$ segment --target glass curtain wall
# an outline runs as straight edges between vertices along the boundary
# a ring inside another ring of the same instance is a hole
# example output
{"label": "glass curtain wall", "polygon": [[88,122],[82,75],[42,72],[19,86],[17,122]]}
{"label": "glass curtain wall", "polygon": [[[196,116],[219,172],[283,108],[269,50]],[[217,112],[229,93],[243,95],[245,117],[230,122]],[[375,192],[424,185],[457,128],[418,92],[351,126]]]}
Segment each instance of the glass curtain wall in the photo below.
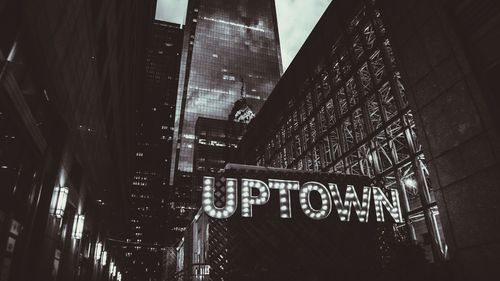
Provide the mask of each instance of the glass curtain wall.
{"label": "glass curtain wall", "polygon": [[281,125],[275,129],[272,136],[267,142],[267,147],[261,149],[258,164],[276,167],[371,176],[375,185],[391,189],[398,189],[402,195],[402,201],[406,223],[397,226],[396,230],[404,236],[422,243],[430,260],[446,259],[447,253],[438,212],[421,144],[417,138],[414,118],[407,101],[405,90],[380,12],[373,3],[369,2],[352,20],[341,38],[332,46],[331,51],[322,61],[304,84],[299,95],[291,99],[288,105],[289,109],[282,119]]}

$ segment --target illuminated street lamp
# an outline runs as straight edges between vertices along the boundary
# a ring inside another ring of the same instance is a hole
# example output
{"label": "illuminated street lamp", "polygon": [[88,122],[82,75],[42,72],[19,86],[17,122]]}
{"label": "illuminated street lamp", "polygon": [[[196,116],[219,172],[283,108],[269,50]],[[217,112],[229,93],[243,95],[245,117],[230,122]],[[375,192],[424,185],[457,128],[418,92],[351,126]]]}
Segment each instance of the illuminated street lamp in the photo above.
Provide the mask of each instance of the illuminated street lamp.
{"label": "illuminated street lamp", "polygon": [[82,237],[85,219],[85,216],[80,214],[76,214],[78,215],[75,215],[73,227],[72,237],[75,239],[81,239]]}
{"label": "illuminated street lamp", "polygon": [[112,275],[113,273],[113,269],[115,266],[113,261],[110,262],[109,270],[109,274]]}
{"label": "illuminated street lamp", "polygon": [[102,253],[101,264],[103,266],[105,266],[107,262],[107,251],[103,251]]}
{"label": "illuminated street lamp", "polygon": [[69,191],[68,187],[56,187],[54,190],[52,198],[51,207],[51,214],[52,214],[57,218],[61,218],[63,217],[66,206]]}
{"label": "illuminated street lamp", "polygon": [[99,260],[101,259],[102,247],[102,243],[100,242],[99,241],[96,245],[95,256],[95,260]]}

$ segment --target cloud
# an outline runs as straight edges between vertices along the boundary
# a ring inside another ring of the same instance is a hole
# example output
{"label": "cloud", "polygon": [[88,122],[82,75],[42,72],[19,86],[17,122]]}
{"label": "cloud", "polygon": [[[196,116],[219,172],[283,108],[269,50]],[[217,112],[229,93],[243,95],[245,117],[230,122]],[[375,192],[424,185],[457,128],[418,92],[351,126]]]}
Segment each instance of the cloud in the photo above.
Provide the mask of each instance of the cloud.
{"label": "cloud", "polygon": [[180,24],[185,24],[185,18],[187,7],[188,0],[157,0],[157,5],[156,14],[155,19]]}
{"label": "cloud", "polygon": [[316,24],[323,13],[331,2],[333,0],[275,0],[277,13],[281,47],[283,64],[284,69],[286,69],[293,59]]}

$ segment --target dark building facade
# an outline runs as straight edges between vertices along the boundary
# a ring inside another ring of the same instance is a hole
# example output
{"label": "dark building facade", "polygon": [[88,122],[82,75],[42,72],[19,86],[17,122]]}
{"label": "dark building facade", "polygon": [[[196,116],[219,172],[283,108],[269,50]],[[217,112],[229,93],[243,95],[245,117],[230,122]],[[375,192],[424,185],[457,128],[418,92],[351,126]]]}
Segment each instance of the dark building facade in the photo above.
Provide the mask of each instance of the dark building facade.
{"label": "dark building facade", "polygon": [[200,117],[196,122],[195,131],[195,138],[193,158],[194,171],[193,172],[193,184],[194,188],[192,201],[198,203],[195,205],[200,206],[201,192],[201,185],[203,176],[210,175],[214,175],[222,171],[227,163],[233,158],[238,144],[243,136],[245,124],[232,121],[233,120],[224,120],[212,119]]}
{"label": "dark building facade", "polygon": [[132,160],[133,173],[131,182],[130,205],[130,225],[128,241],[132,243],[125,245],[126,249],[123,253],[130,271],[128,277],[132,280],[144,278],[153,278],[150,280],[159,280],[161,273],[161,246],[173,239],[169,227],[173,222],[167,220],[168,203],[167,192],[171,160],[175,110],[183,34],[183,30],[180,25],[159,21],[155,21],[148,25],[151,29],[148,35],[148,43],[145,56],[145,79],[143,89],[137,92],[135,103],[135,147],[133,151]]}
{"label": "dark building facade", "polygon": [[490,77],[495,73],[498,56],[483,54],[493,45],[498,44],[498,21],[488,12],[493,10],[492,2],[488,1],[477,5],[463,1],[334,1],[330,6],[255,119],[250,123],[247,133],[239,145],[239,159],[248,164],[369,176],[375,184],[390,189],[398,189],[402,195],[405,223],[395,226],[401,236],[422,246],[429,262],[451,264],[453,280],[475,280],[499,275],[493,260],[498,260],[498,205],[490,199],[499,192],[493,192],[499,167],[497,112],[488,107],[487,102],[492,100],[491,91],[495,88]]}
{"label": "dark building facade", "polygon": [[127,156],[133,137],[131,127],[133,98],[143,78],[145,24],[150,21],[154,11],[152,1],[8,1],[0,1],[0,249],[0,281],[41,280],[106,280],[118,277],[125,268],[115,261],[115,254],[110,251],[107,238],[123,238],[127,223],[126,205],[129,193],[130,163]]}
{"label": "dark building facade", "polygon": [[244,123],[239,123],[227,120],[212,119],[199,117],[196,124],[195,131],[194,160],[194,165],[195,173],[207,174],[215,174],[224,168],[225,164],[229,162],[232,159],[238,144],[242,137],[245,127]]}
{"label": "dark building facade", "polygon": [[158,226],[164,223],[161,217],[166,198],[167,182],[170,169],[170,160],[172,144],[175,102],[178,80],[180,56],[182,41],[182,28],[178,25],[157,21],[150,24],[151,30],[149,34],[148,45],[146,51],[146,76],[143,90],[137,93],[135,113],[135,148],[132,156],[134,173],[132,180],[132,186],[130,199],[133,212],[131,212],[131,224],[132,230],[135,234],[132,240],[139,243],[143,242],[147,243],[160,242],[165,236],[159,233]]}

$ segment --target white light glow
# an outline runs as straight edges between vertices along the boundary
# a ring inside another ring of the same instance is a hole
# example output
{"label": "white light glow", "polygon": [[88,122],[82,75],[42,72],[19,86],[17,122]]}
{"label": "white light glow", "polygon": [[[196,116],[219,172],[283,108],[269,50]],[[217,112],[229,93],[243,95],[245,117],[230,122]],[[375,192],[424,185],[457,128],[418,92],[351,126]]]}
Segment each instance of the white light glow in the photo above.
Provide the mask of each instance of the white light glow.
{"label": "white light glow", "polygon": [[105,266],[107,262],[107,251],[103,251],[102,253],[101,264],[103,266]]}
{"label": "white light glow", "polygon": [[281,218],[291,218],[292,216],[291,211],[290,190],[299,190],[299,182],[297,181],[271,179],[268,180],[270,189],[279,189],[280,215]]}
{"label": "white light glow", "polygon": [[[300,189],[300,201],[301,207],[305,214],[309,217],[313,219],[318,220],[325,219],[330,213],[332,208],[332,204],[330,194],[329,196],[328,190],[323,184],[316,182],[306,182]],[[310,200],[310,194],[313,190],[319,193],[321,198],[322,204],[321,208],[319,210],[315,210],[311,205]]]}
{"label": "white light glow", "polygon": [[113,261],[110,262],[109,270],[109,274],[112,275],[113,273],[113,269],[115,266]]}
{"label": "white light glow", "polygon": [[329,187],[333,200],[341,221],[350,221],[351,207],[354,207],[356,213],[360,222],[368,222],[369,212],[369,208],[371,195],[371,191],[370,187],[363,187],[363,196],[361,204],[360,203],[357,195],[353,186],[351,185],[347,185],[346,190],[345,200],[343,203],[342,201],[339,190],[336,184],[331,184],[330,182]]}
{"label": "white light glow", "polygon": [[[269,201],[270,195],[270,191],[268,185],[262,181],[258,180],[250,179],[242,179],[242,193],[241,197],[242,205],[242,217],[252,217],[252,205],[261,205],[265,204]],[[251,188],[258,189],[259,193],[257,196],[252,196]]]}
{"label": "white light glow", "polygon": [[[241,183],[241,217],[253,217],[253,205],[265,205],[270,199],[270,189],[276,189],[279,196],[278,200],[280,217],[287,219],[292,217],[291,206],[291,190],[299,190],[298,196],[300,207],[305,215],[311,219],[320,220],[327,218],[330,214],[334,204],[340,220],[344,222],[351,222],[351,209],[353,209],[359,222],[364,223],[369,222],[371,198],[374,198],[375,217],[378,222],[384,222],[384,207],[397,223],[403,223],[398,190],[392,189],[386,192],[377,187],[362,187],[362,197],[358,198],[357,191],[353,185],[346,185],[344,198],[342,198],[337,185],[333,183],[328,183],[328,188],[318,182],[306,182],[299,189],[299,181],[269,179],[267,183],[260,180],[242,178]],[[215,178],[206,176],[203,180],[202,204],[204,212],[211,217],[222,219],[231,217],[237,209],[238,199],[238,179],[231,178],[221,179],[226,185],[225,204],[224,208],[215,207],[215,188],[216,182]],[[312,206],[310,196],[313,191],[320,195],[319,210]],[[220,182],[216,181],[219,187]],[[216,191],[218,196],[220,191]]]}
{"label": "white light glow", "polygon": [[83,215],[77,215],[79,214],[75,215],[73,227],[72,236],[75,239],[80,239],[82,238],[84,225],[85,220],[85,216]]}
{"label": "white light glow", "polygon": [[256,31],[265,32],[265,30],[260,28],[249,26],[237,23],[225,21],[225,20],[211,18],[203,17],[204,20],[207,20],[224,24],[230,25],[232,26],[239,27]]}
{"label": "white light glow", "polygon": [[95,253],[95,259],[96,261],[101,259],[102,249],[102,244],[103,243],[99,242],[96,244]]}
{"label": "white light glow", "polygon": [[405,186],[408,188],[412,189],[416,189],[417,187],[417,181],[415,179],[411,178],[405,178],[403,181]]}
{"label": "white light glow", "polygon": [[67,202],[69,191],[68,187],[67,187],[61,186],[63,187],[55,187],[54,190],[51,205],[51,213],[57,218],[61,218],[63,217]]}
{"label": "white light glow", "polygon": [[203,180],[204,184],[202,198],[203,196],[202,204],[204,212],[210,216],[219,219],[228,218],[233,215],[236,209],[237,205],[236,195],[237,193],[237,180],[232,178],[226,178],[226,203],[223,208],[219,208],[215,206],[215,178],[205,176]]}
{"label": "white light glow", "polygon": [[374,201],[377,221],[384,222],[385,220],[383,210],[383,206],[388,211],[396,223],[403,223],[402,215],[401,214],[401,209],[398,190],[392,188],[390,191],[392,202],[392,204],[385,195],[383,191],[378,187],[374,187],[372,188],[375,200]]}

